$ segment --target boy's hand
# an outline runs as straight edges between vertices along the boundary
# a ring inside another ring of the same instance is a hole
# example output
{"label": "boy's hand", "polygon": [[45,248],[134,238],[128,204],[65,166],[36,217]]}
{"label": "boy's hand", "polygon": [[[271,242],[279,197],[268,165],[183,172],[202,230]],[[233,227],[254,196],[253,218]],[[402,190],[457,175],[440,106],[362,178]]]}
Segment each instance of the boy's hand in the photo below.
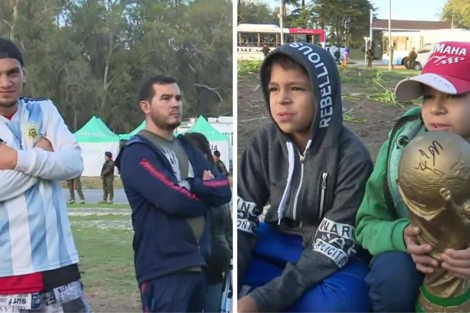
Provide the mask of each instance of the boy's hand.
{"label": "boy's hand", "polygon": [[407,252],[411,255],[413,260],[416,265],[417,270],[425,274],[430,273],[434,273],[435,269],[439,266],[439,263],[434,259],[429,256],[429,254],[432,250],[432,247],[429,245],[419,245],[417,241],[417,236],[419,235],[420,231],[419,227],[415,227],[410,224],[405,228],[404,233],[404,240],[407,248]]}
{"label": "boy's hand", "polygon": [[46,151],[54,152],[54,150],[50,141],[47,139],[43,137],[38,140],[34,147],[36,148],[40,148]]}
{"label": "boy's hand", "polygon": [[443,259],[442,267],[446,269],[450,272],[455,276],[466,280],[470,279],[470,248],[464,250],[460,250],[446,249],[445,252],[441,255],[442,261]]}
{"label": "boy's hand", "polygon": [[249,296],[244,296],[244,297],[237,301],[237,312],[243,313],[241,312],[251,313],[255,313],[259,312],[256,304],[254,300],[254,299]]}

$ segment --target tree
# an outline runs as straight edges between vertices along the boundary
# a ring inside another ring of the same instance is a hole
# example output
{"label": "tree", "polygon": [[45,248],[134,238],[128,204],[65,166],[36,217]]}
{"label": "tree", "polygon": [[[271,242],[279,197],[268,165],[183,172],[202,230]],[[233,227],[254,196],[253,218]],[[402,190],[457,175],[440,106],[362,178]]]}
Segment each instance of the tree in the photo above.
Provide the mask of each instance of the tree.
{"label": "tree", "polygon": [[100,116],[114,132],[123,133],[131,131],[142,122],[143,117],[135,95],[140,83],[147,76],[158,74],[174,76],[181,88],[183,97],[183,110],[186,117],[202,115],[215,116],[232,113],[232,2],[225,0],[195,0],[191,1],[171,0],[9,0],[0,2],[0,36],[13,39],[24,55],[28,77],[24,95],[36,97],[48,97],[53,100],[69,126],[74,131],[81,127],[94,115]]}
{"label": "tree", "polygon": [[453,21],[453,28],[470,28],[470,5],[469,1],[465,0],[447,0],[447,1],[442,10],[441,15],[441,20],[449,21]]}
{"label": "tree", "polygon": [[267,24],[278,24],[279,20],[277,16],[269,7],[266,3],[260,2],[246,2],[242,1],[244,2],[239,2],[237,11],[238,15],[238,23],[244,23]]}
{"label": "tree", "polygon": [[373,7],[368,0],[314,0],[311,6],[316,19],[322,29],[330,28],[331,35],[329,39],[333,43],[341,45],[356,46],[362,44],[364,36],[369,33],[369,29],[370,11]]}

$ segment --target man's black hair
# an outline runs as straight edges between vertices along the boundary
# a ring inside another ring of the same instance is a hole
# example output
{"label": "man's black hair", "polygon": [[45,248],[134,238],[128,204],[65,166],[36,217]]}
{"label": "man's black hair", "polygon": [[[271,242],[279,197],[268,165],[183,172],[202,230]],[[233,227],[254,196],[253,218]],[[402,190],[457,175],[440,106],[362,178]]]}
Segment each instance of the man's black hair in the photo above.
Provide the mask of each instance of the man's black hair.
{"label": "man's black hair", "polygon": [[155,96],[155,92],[153,87],[155,84],[158,85],[166,85],[176,83],[176,79],[172,77],[160,75],[156,75],[158,76],[153,76],[148,78],[143,81],[139,89],[138,96],[138,100],[139,102],[144,101],[151,101],[154,96]]}
{"label": "man's black hair", "polygon": [[217,151],[214,151],[214,155],[220,158],[220,154],[221,155],[219,151],[215,150]]}
{"label": "man's black hair", "polygon": [[21,66],[24,66],[24,62],[23,57],[20,51],[16,45],[11,41],[7,39],[3,38],[0,37],[0,59],[4,59],[9,58],[18,60],[20,62]]}
{"label": "man's black hair", "polygon": [[284,70],[301,69],[303,73],[307,76],[309,76],[307,71],[305,67],[304,67],[289,56],[284,54],[277,54],[273,56],[267,61],[268,63],[268,73],[271,73],[272,69],[275,64],[280,65]]}
{"label": "man's black hair", "polygon": [[207,158],[211,165],[214,165],[214,161],[211,153],[210,144],[208,140],[203,134],[195,132],[191,132],[193,133],[187,133],[184,135],[187,140],[190,144],[193,147],[200,150],[203,154],[205,154]]}

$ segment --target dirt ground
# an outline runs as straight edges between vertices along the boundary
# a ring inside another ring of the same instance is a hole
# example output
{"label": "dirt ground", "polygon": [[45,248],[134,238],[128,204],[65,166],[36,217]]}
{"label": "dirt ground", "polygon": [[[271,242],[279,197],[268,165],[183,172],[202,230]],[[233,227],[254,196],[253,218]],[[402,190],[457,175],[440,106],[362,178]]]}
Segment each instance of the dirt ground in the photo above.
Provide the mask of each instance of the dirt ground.
{"label": "dirt ground", "polygon": [[[416,74],[416,72],[403,70],[397,70],[392,72],[382,69],[368,69],[360,66],[340,70],[342,84],[343,114],[346,126],[354,132],[366,145],[370,151],[374,162],[383,142],[388,138],[388,134],[397,119],[409,108],[415,105],[411,103],[396,103],[392,92],[396,84],[402,79]],[[239,158],[256,130],[263,125],[271,121],[262,94],[257,74],[253,73],[238,76],[238,154]],[[379,100],[373,102],[370,98]]]}

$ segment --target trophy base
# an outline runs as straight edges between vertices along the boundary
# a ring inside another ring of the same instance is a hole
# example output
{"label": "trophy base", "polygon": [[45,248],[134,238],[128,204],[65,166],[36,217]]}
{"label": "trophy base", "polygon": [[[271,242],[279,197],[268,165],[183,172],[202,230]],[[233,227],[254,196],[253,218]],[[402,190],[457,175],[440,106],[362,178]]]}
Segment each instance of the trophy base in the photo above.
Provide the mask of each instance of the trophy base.
{"label": "trophy base", "polygon": [[461,313],[466,312],[470,313],[470,289],[466,291],[463,295],[453,298],[440,298],[430,294],[427,291],[424,286],[422,286],[416,302],[415,307],[416,312],[423,313],[431,313],[438,312]]}

